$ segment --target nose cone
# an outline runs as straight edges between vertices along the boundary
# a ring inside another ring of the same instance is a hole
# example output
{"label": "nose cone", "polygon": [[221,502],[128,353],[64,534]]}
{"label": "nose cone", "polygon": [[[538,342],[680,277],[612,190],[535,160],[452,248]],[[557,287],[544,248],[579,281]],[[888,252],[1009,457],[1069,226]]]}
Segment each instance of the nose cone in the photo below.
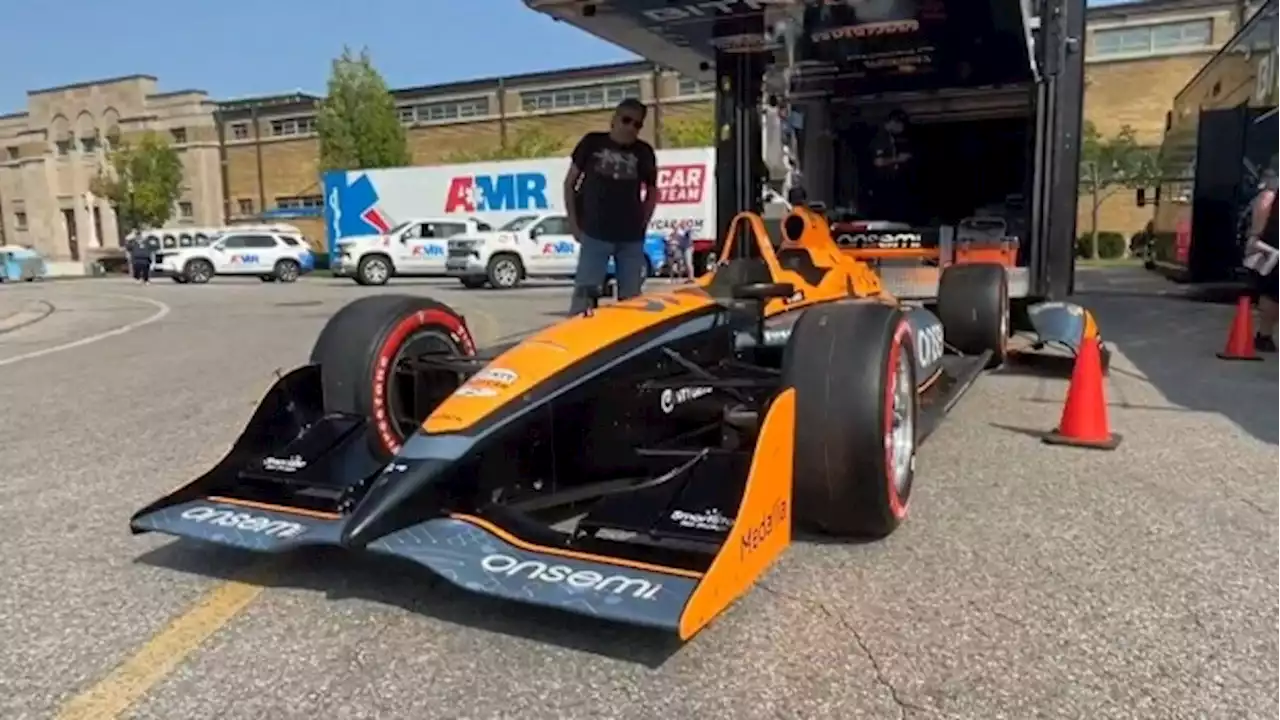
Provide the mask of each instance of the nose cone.
{"label": "nose cone", "polygon": [[364,498],[357,506],[347,523],[340,539],[342,545],[350,547],[362,547],[394,531],[443,514],[442,500],[444,496],[438,481],[447,462],[439,460],[406,460],[397,458],[392,460],[375,481]]}

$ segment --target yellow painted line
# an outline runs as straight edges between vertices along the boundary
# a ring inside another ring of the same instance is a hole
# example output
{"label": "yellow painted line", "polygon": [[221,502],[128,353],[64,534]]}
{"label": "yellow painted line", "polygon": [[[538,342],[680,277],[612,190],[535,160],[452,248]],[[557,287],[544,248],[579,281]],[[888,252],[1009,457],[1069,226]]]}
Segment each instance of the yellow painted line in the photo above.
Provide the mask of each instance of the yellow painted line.
{"label": "yellow painted line", "polygon": [[197,603],[154,636],[131,657],[94,685],[67,702],[56,716],[57,720],[112,720],[118,717],[173,671],[196,649],[249,605],[263,590],[262,586],[233,580],[222,583],[204,595]]}

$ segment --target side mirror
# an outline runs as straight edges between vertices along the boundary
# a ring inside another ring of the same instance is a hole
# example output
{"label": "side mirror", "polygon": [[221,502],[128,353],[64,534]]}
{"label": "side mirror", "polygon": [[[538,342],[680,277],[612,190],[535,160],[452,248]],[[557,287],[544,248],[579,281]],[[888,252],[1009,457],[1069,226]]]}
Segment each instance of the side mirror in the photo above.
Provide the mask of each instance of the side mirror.
{"label": "side mirror", "polygon": [[1146,206],[1146,188],[1138,188],[1136,191],[1136,203],[1137,207],[1141,208]]}
{"label": "side mirror", "polygon": [[766,301],[770,299],[791,297],[795,292],[795,287],[789,283],[776,283],[763,282],[759,283],[751,283],[735,286],[732,293],[734,299]]}
{"label": "side mirror", "polygon": [[529,233],[529,236],[531,239],[536,238],[543,234],[543,229],[540,225],[531,229]]}

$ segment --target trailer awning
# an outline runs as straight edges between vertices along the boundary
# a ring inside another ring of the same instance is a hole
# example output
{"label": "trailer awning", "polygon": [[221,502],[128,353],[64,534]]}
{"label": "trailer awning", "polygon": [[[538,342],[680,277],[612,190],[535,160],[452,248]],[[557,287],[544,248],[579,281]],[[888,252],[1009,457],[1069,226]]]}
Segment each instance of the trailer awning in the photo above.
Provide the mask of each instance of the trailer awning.
{"label": "trailer awning", "polygon": [[805,94],[866,95],[1021,84],[1036,79],[1031,33],[1034,22],[1025,0],[815,0],[802,10],[803,3],[780,0],[524,0],[528,6],[693,78],[712,80],[717,52],[762,52],[777,57],[783,46],[772,29],[784,16],[802,20],[797,45],[796,91]]}

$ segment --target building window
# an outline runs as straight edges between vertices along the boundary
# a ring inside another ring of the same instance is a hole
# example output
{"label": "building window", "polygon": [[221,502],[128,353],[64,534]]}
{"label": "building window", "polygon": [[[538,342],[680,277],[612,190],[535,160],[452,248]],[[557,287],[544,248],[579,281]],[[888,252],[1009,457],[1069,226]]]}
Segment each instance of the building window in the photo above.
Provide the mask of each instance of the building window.
{"label": "building window", "polygon": [[14,222],[16,230],[24,231],[28,229],[28,219],[26,211],[16,211],[14,214]]}
{"label": "building window", "polygon": [[83,153],[90,154],[94,153],[98,150],[99,142],[96,134],[92,136],[81,138],[80,141],[81,149]]}
{"label": "building window", "polygon": [[276,136],[291,136],[311,134],[316,132],[315,117],[299,117],[297,118],[290,118],[271,121],[271,135]]}
{"label": "building window", "polygon": [[8,146],[6,149],[7,159],[12,161],[19,159],[20,153],[20,148],[17,146]]}
{"label": "building window", "polygon": [[241,216],[252,216],[254,213],[254,204],[252,199],[239,199],[237,202],[238,214]]}
{"label": "building window", "polygon": [[679,81],[677,92],[677,96],[682,97],[703,95],[713,93],[715,87],[714,82],[681,77]]}
{"label": "building window", "polygon": [[56,142],[56,151],[59,156],[66,156],[70,154],[72,147],[72,140],[67,139],[65,140],[60,140]]}
{"label": "building window", "polygon": [[178,203],[179,216],[183,219],[191,219],[194,215],[193,203],[189,201],[182,201]]}
{"label": "building window", "polygon": [[640,81],[632,81],[606,84],[524,92],[520,94],[523,111],[529,112],[607,107],[615,105],[625,99],[640,97]]}
{"label": "building window", "polygon": [[182,127],[179,127],[170,129],[173,144],[186,144],[188,139],[186,128]]}
{"label": "building window", "polygon": [[1093,57],[1144,55],[1172,51],[1210,47],[1212,40],[1212,19],[1202,19],[1188,21],[1096,30],[1093,35]]}
{"label": "building window", "polygon": [[415,107],[400,107],[400,115],[401,121],[406,123],[419,122],[444,122],[465,119],[486,117],[490,115],[489,99],[484,97],[461,100],[432,102],[420,104]]}
{"label": "building window", "polygon": [[239,122],[231,125],[231,135],[233,140],[247,140],[250,136],[249,123]]}
{"label": "building window", "polygon": [[286,197],[279,197],[275,198],[276,208],[287,209],[320,208],[324,207],[324,199],[322,195],[312,195],[308,196]]}

